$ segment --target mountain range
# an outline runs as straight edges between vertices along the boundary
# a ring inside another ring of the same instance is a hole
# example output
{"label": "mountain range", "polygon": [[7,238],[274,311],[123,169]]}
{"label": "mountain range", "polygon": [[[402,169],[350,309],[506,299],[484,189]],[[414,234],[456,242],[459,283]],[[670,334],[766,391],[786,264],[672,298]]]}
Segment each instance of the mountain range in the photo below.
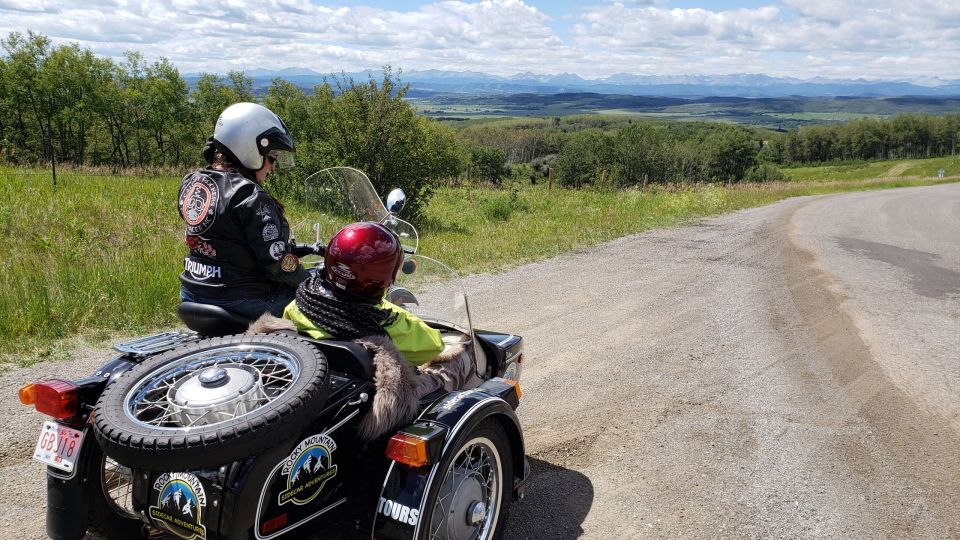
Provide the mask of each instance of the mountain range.
{"label": "mountain range", "polygon": [[[646,96],[668,96],[694,98],[711,96],[764,97],[804,96],[809,97],[853,96],[862,97],[926,96],[960,96],[960,79],[952,80],[929,78],[922,81],[847,79],[773,77],[761,74],[703,75],[643,75],[620,73],[599,79],[585,79],[575,74],[567,73],[545,75],[528,72],[509,76],[501,76],[469,71],[414,70],[401,72],[400,80],[411,85],[409,97],[425,97],[440,94],[504,95],[520,93],[549,94],[587,92],[602,94],[624,94]],[[243,72],[253,79],[255,89],[264,90],[274,78],[281,78],[307,89],[335,77],[347,76],[364,81],[369,76],[381,78],[380,70],[325,74],[307,69],[287,68],[279,70],[254,69]],[[185,75],[188,82],[196,80],[198,74]]]}

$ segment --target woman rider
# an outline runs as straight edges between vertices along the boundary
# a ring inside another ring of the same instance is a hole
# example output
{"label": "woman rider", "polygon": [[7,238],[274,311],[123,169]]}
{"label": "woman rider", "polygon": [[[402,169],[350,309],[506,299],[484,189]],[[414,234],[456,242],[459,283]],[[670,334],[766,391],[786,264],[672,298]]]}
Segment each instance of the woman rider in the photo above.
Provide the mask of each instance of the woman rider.
{"label": "woman rider", "polygon": [[178,209],[186,227],[185,241],[190,250],[181,279],[181,300],[216,305],[247,318],[254,319],[266,312],[279,316],[294,297],[297,285],[309,276],[300,263],[289,242],[290,230],[281,204],[264,189],[263,182],[279,163],[291,163],[295,144],[282,120],[267,108],[254,103],[237,103],[224,110],[218,118],[214,132],[202,154],[209,165],[185,176],[179,191]]}

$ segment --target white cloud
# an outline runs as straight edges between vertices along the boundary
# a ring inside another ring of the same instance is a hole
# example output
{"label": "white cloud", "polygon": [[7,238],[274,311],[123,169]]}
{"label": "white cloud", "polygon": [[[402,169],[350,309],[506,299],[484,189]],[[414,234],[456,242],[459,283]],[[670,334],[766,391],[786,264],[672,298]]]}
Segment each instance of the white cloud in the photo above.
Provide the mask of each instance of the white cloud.
{"label": "white cloud", "polygon": [[0,0],[0,34],[30,29],[50,37],[56,43],[76,41],[95,52],[119,58],[124,50],[138,50],[151,60],[166,56],[184,72],[263,68],[304,67],[323,72],[376,68],[388,63],[404,69],[476,70],[505,75],[526,71],[542,73],[574,72],[586,77],[599,77],[618,72],[655,74],[764,72],[772,75],[887,78],[940,76],[953,79],[960,70],[960,1],[920,0],[910,3],[887,0],[780,0],[761,7],[720,11],[703,8],[671,9],[665,0],[599,1],[558,16],[573,23],[568,37],[554,31],[555,21],[526,0],[444,0],[405,10],[361,6],[341,7],[315,4],[308,0],[224,0],[214,3],[198,0],[119,0],[95,2],[76,0]]}

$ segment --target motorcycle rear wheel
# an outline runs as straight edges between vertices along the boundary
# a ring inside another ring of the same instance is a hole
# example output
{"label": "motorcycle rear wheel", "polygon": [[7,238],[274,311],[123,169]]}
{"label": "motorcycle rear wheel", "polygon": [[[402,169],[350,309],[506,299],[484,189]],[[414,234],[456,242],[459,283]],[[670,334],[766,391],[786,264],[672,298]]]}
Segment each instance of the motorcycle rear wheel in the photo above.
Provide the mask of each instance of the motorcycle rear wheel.
{"label": "motorcycle rear wheel", "polygon": [[88,523],[90,531],[108,540],[131,540],[144,537],[142,533],[144,524],[132,509],[132,474],[130,470],[104,455],[99,447],[91,447],[88,474],[83,486],[88,505]]}
{"label": "motorcycle rear wheel", "polygon": [[146,360],[128,371],[107,386],[97,402],[94,417],[94,434],[106,454],[120,463],[135,468],[155,470],[184,470],[221,465],[256,454],[295,434],[314,417],[326,401],[328,393],[328,368],[326,359],[318,349],[295,336],[272,334],[268,335],[240,335],[202,340]]}

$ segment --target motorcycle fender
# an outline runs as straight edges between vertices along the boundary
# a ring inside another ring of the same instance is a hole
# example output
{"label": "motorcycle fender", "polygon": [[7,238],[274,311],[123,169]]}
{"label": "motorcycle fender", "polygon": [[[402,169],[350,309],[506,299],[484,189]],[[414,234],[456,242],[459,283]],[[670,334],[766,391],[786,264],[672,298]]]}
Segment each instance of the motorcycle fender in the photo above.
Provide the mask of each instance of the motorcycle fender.
{"label": "motorcycle fender", "polygon": [[79,478],[66,480],[47,475],[47,498],[46,531],[48,536],[55,540],[77,540],[83,537],[87,530],[87,517],[88,507]]}
{"label": "motorcycle fender", "polygon": [[[522,432],[513,407],[507,400],[513,401],[517,399],[514,387],[494,379],[475,389],[451,393],[435,402],[425,410],[413,425],[399,431],[427,438],[428,446],[440,448],[436,455],[431,455],[431,465],[419,468],[414,468],[394,462],[390,465],[376,509],[373,527],[374,536],[380,540],[416,539],[421,531],[421,519],[428,510],[425,505],[433,483],[443,481],[439,465],[446,453],[455,450],[450,447],[459,434],[468,432],[485,419],[495,417],[504,428],[510,441],[513,463],[525,464]],[[517,475],[524,475],[524,467],[519,465]]]}

